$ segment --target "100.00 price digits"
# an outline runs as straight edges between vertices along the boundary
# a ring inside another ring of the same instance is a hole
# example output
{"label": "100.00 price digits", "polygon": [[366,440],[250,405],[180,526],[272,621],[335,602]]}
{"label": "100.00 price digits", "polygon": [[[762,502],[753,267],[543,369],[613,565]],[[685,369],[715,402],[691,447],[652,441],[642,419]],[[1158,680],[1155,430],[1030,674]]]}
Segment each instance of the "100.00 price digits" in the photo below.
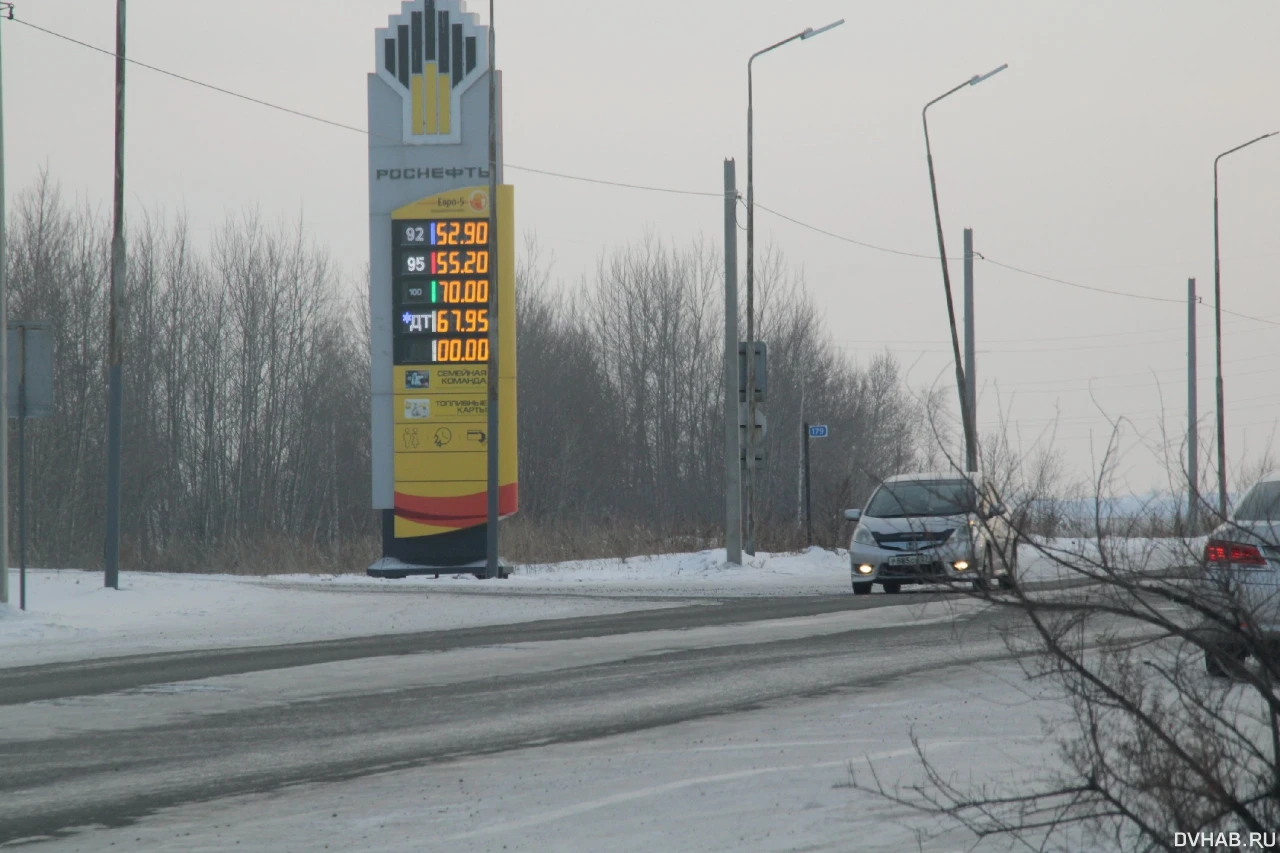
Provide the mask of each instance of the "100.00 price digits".
{"label": "100.00 price digits", "polygon": [[432,362],[437,363],[464,362],[487,362],[489,358],[489,341],[484,338],[473,338],[463,339],[453,338],[451,339],[439,339],[431,341],[432,355]]}

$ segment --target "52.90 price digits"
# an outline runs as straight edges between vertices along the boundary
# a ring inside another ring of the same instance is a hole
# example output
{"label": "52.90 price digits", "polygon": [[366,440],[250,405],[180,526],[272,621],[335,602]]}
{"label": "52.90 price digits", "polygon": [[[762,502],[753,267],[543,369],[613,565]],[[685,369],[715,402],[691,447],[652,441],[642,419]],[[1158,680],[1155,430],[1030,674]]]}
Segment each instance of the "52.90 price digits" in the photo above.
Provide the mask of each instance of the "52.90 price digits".
{"label": "52.90 price digits", "polygon": [[402,226],[403,243],[454,246],[486,245],[489,240],[489,222],[485,220],[471,220],[469,221],[440,221],[406,224]]}

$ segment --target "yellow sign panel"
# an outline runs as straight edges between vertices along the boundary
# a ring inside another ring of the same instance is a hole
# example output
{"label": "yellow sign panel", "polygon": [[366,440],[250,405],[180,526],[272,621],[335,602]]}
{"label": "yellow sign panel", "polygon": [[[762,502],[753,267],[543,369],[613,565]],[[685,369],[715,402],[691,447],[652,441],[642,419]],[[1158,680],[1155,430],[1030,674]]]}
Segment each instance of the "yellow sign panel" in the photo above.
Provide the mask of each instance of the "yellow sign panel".
{"label": "yellow sign panel", "polygon": [[488,343],[490,287],[497,289],[499,348],[500,481],[499,506],[503,518],[518,508],[517,449],[513,189],[501,185],[498,197],[497,270],[490,266],[490,197],[487,187],[462,188],[420,200],[393,212],[393,344],[395,537],[400,538],[441,534],[485,524],[487,516],[486,480],[488,437]]}
{"label": "yellow sign panel", "polygon": [[411,454],[416,453],[445,453],[464,452],[485,453],[487,446],[488,421],[475,422],[425,423],[412,423],[398,424],[395,428],[395,449],[397,453]]}
{"label": "yellow sign panel", "polygon": [[487,418],[487,401],[485,397],[472,394],[460,395],[435,394],[428,396],[421,395],[398,397],[395,413],[395,424],[407,424],[470,421]]}
{"label": "yellow sign panel", "polygon": [[488,382],[488,371],[486,366],[419,366],[415,367],[399,366],[393,368],[394,376],[393,387],[395,395],[419,395],[423,393],[433,392],[487,394]]}

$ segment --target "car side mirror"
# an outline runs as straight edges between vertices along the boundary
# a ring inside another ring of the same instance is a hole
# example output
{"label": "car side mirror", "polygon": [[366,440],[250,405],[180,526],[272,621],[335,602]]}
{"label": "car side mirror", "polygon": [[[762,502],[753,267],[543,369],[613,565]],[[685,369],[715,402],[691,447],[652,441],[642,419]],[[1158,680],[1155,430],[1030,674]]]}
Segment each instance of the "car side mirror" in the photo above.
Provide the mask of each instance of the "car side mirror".
{"label": "car side mirror", "polygon": [[986,514],[988,518],[992,518],[1002,516],[1006,513],[1006,509],[1003,504],[998,503],[991,506]]}
{"label": "car side mirror", "polygon": [[845,519],[852,521],[856,521],[860,520],[862,513],[860,509],[846,509],[844,512]]}

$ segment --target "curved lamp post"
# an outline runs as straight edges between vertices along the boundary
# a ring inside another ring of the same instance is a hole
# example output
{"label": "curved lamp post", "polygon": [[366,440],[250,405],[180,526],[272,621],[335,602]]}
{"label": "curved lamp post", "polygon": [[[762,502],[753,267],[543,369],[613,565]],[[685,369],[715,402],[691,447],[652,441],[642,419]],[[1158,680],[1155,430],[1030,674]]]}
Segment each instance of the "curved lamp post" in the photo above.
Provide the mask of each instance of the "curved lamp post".
{"label": "curved lamp post", "polygon": [[1221,312],[1219,237],[1218,162],[1224,157],[1269,137],[1278,135],[1279,131],[1260,136],[1219,155],[1214,159],[1214,270],[1216,377],[1216,406],[1219,507],[1220,516],[1225,520],[1227,516],[1227,499],[1225,443],[1224,396],[1222,365]]}
{"label": "curved lamp post", "polygon": [[943,232],[939,209],[935,174],[928,132],[927,117],[928,108],[965,87],[976,85],[1006,69],[1008,65],[1004,64],[984,75],[976,75],[926,104],[922,111],[927,158],[940,257],[953,350],[957,387],[960,399],[960,410],[965,439],[966,461],[976,460],[976,424],[967,396],[954,310]]}
{"label": "curved lamp post", "polygon": [[844,18],[816,29],[808,28],[752,54],[748,62],[747,169],[747,284],[746,397],[747,443],[746,454],[747,474],[745,491],[746,517],[745,551],[752,556],[755,552],[754,525],[755,448],[754,443],[755,406],[754,311],[754,206],[753,175],[753,96],[752,65],[756,58],[794,41],[806,40],[842,25]]}

